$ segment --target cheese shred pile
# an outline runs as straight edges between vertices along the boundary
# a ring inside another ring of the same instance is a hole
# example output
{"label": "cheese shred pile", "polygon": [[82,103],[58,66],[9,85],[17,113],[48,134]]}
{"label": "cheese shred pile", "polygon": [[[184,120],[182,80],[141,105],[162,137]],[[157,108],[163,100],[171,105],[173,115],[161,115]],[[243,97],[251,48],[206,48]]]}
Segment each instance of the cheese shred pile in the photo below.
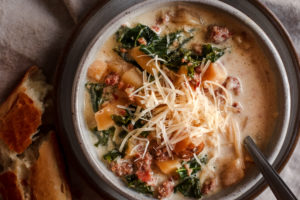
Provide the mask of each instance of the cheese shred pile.
{"label": "cheese shred pile", "polygon": [[[137,138],[144,131],[150,131],[156,134],[156,139],[161,148],[165,146],[170,156],[172,156],[172,150],[174,150],[175,144],[183,140],[188,137],[195,141],[200,141],[204,143],[206,147],[213,150],[214,152],[212,157],[217,157],[219,153],[221,144],[220,137],[226,136],[232,139],[238,157],[242,158],[242,154],[238,124],[233,119],[229,108],[232,107],[232,101],[231,94],[221,85],[212,81],[206,81],[200,82],[200,87],[191,88],[188,78],[182,74],[183,81],[175,86],[173,82],[166,73],[163,67],[159,67],[157,56],[151,61],[156,63],[156,68],[152,69],[154,80],[149,77],[145,71],[143,73],[143,86],[132,93],[131,96],[137,98],[143,107],[139,106],[136,110],[132,121],[133,125],[137,120],[142,119],[146,121],[145,125],[141,128],[135,129],[128,133],[122,142],[120,148],[121,152],[129,138]],[[206,70],[210,63],[206,62],[201,65],[202,70]],[[145,153],[150,142],[146,141]],[[221,91],[217,96],[215,92],[217,89]],[[151,116],[146,118],[143,116]]]}

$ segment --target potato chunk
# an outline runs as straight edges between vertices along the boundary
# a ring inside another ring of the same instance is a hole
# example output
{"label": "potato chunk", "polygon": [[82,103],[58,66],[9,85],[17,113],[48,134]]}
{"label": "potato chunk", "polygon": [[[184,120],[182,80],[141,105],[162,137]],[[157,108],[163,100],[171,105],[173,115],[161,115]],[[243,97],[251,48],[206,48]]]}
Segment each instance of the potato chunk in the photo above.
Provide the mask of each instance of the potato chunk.
{"label": "potato chunk", "polygon": [[114,114],[118,114],[120,110],[117,106],[118,105],[126,105],[126,100],[120,99],[120,100],[112,102],[103,107],[102,109],[95,113],[95,119],[97,123],[97,129],[100,130],[105,130],[114,125],[114,121],[113,121],[111,116]]}
{"label": "potato chunk", "polygon": [[211,63],[210,65],[205,72],[202,78],[202,81],[206,81],[207,80],[216,82],[220,84],[221,84],[226,80],[227,74],[226,70],[222,64],[218,62],[214,63]]}
{"label": "potato chunk", "polygon": [[103,76],[107,71],[108,66],[107,65],[106,63],[100,60],[96,60],[89,66],[87,74],[89,76],[87,77],[97,82],[101,81],[101,80]]}
{"label": "potato chunk", "polygon": [[108,68],[108,70],[116,73],[120,75],[121,75],[125,72],[129,70],[129,69],[134,66],[122,60],[121,60],[115,59],[117,60],[111,60],[107,62]]}
{"label": "potato chunk", "polygon": [[159,168],[164,174],[169,174],[173,172],[175,172],[176,169],[180,167],[180,162],[177,160],[168,160],[164,161],[156,161],[156,164]]}
{"label": "potato chunk", "polygon": [[109,104],[97,112],[95,113],[95,117],[97,124],[97,129],[100,130],[105,130],[114,125],[114,121],[112,119],[111,115],[115,114],[115,109],[114,105]]}
{"label": "potato chunk", "polygon": [[155,63],[155,61],[149,62],[153,58],[147,55],[141,51],[140,52],[139,47],[136,47],[130,50],[130,56],[145,70],[149,73],[153,75],[152,69],[155,68],[156,68]]}
{"label": "potato chunk", "polygon": [[142,77],[142,73],[135,68],[132,68],[130,69],[124,73],[122,77],[121,76],[122,81],[130,85],[136,87],[134,88],[138,88],[142,86],[143,84]]}

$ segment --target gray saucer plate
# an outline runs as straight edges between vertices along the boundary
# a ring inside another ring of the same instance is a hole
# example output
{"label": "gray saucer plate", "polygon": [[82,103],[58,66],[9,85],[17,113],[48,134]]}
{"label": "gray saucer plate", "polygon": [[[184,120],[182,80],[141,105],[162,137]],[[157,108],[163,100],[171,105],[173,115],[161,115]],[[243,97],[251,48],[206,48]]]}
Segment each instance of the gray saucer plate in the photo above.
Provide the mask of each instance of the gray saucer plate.
{"label": "gray saucer plate", "polygon": [[[79,27],[72,38],[64,55],[61,64],[57,70],[56,79],[57,120],[64,137],[65,146],[71,150],[73,155],[77,160],[88,180],[92,182],[96,188],[105,192],[117,199],[150,199],[142,195],[134,192],[125,187],[124,184],[113,175],[98,158],[96,153],[88,137],[89,133],[85,127],[82,114],[83,102],[83,90],[85,78],[85,72],[95,53],[99,48],[108,32],[113,33],[121,18],[125,16],[133,16],[138,13],[137,10],[154,8],[160,5],[177,1],[175,0],[168,0],[158,1],[150,0],[146,1],[138,0],[111,0],[103,6],[96,9]],[[190,2],[213,7],[229,14],[237,18],[256,33],[258,40],[262,43],[271,62],[273,64],[277,79],[280,114],[280,119],[277,126],[277,130],[269,146],[265,152],[269,160],[276,169],[282,168],[290,155],[298,138],[299,120],[299,88],[300,84],[298,59],[294,49],[286,32],[274,16],[264,7],[257,1],[252,0],[238,1],[225,0],[221,1],[211,0],[187,0],[179,2]],[[230,199],[241,199],[250,198],[262,190],[263,180],[257,171],[251,171],[248,175],[239,185],[227,189],[209,198],[212,199],[217,198]]]}

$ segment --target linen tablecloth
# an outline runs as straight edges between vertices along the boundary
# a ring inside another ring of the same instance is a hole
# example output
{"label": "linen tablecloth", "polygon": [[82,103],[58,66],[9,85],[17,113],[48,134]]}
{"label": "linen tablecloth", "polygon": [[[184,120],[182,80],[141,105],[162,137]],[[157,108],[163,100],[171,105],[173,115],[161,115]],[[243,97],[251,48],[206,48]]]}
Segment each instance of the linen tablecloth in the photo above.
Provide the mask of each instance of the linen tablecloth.
{"label": "linen tablecloth", "polygon": [[[50,0],[0,0],[0,102],[2,102],[29,66],[35,64],[42,67],[50,82],[53,77],[58,58],[72,31],[78,22],[98,1],[96,0]],[[271,9],[282,22],[291,36],[299,55],[300,55],[300,0],[262,0],[261,2]],[[293,155],[286,166],[280,174],[283,179],[296,195],[300,197],[300,145],[298,144]],[[69,164],[69,172],[74,199],[90,200],[97,199],[105,199],[102,195],[97,193],[88,185],[83,177]],[[257,199],[275,199],[270,189],[266,189]]]}

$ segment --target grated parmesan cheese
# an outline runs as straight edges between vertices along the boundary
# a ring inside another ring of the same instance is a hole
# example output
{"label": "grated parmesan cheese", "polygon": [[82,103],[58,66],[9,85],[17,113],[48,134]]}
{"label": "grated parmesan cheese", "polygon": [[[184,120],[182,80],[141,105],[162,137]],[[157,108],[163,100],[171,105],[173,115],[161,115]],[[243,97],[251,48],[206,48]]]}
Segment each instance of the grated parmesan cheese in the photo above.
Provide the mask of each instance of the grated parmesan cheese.
{"label": "grated parmesan cheese", "polygon": [[[149,143],[149,139],[138,137],[141,132],[150,130],[156,132],[155,136],[160,148],[166,147],[168,154],[173,157],[172,151],[177,143],[188,137],[195,141],[200,141],[204,142],[211,155],[210,161],[206,167],[211,171],[215,161],[220,153],[220,144],[221,146],[220,134],[230,134],[226,137],[232,138],[238,157],[242,157],[240,142],[240,135],[238,125],[233,119],[229,108],[232,104],[232,98],[227,89],[218,83],[209,80],[203,81],[202,86],[192,90],[187,77],[183,74],[183,81],[180,85],[176,87],[166,73],[163,66],[159,66],[158,61],[164,61],[156,57],[147,63],[155,62],[156,69],[152,69],[154,80],[151,82],[145,71],[143,73],[143,86],[133,92],[130,96],[138,97],[143,105],[144,111],[140,108],[134,113],[133,124],[147,114],[152,118],[145,120],[146,124],[141,128],[130,131],[121,143],[119,151],[122,151],[126,143],[129,138],[146,141],[145,149],[143,155],[144,156],[147,150]],[[204,72],[205,72],[210,64],[209,60],[208,62],[202,62],[201,66]],[[215,95],[215,88],[222,90],[224,95]]]}

